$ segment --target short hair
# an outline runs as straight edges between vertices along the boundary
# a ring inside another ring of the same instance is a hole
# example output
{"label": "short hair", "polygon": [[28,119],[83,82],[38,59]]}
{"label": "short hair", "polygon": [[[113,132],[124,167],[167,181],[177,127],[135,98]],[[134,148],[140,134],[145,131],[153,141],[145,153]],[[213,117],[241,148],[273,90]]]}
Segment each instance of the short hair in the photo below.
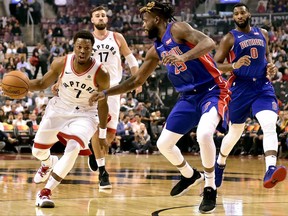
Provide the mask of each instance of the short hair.
{"label": "short hair", "polygon": [[238,3],[233,6],[233,11],[236,7],[240,7],[244,6],[247,10],[249,13],[250,11],[250,10],[248,6],[246,4],[242,3]]}
{"label": "short hair", "polygon": [[89,31],[85,30],[81,30],[79,31],[75,34],[75,35],[73,39],[73,43],[75,44],[75,43],[78,38],[87,39],[91,41],[92,45],[92,47],[95,41],[93,34]]}
{"label": "short hair", "polygon": [[107,12],[107,8],[104,6],[99,6],[92,8],[90,12],[90,17],[92,17],[92,14],[96,11],[105,10],[103,11]]}
{"label": "short hair", "polygon": [[146,3],[148,4],[140,9],[140,13],[141,15],[145,13],[153,13],[162,18],[169,21],[176,21],[175,17],[173,16],[174,10],[172,6],[168,3],[163,3],[156,1],[152,1],[148,3]]}

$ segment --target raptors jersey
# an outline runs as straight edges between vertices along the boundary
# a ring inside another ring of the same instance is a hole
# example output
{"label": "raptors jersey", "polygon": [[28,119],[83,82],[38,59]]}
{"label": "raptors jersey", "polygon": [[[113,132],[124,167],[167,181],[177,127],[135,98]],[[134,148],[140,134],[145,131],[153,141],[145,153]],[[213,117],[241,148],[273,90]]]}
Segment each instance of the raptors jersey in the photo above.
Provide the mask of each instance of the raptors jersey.
{"label": "raptors jersey", "polygon": [[[208,54],[195,59],[184,62],[179,62],[174,65],[166,65],[168,72],[168,77],[171,82],[178,92],[187,92],[210,87],[217,85],[221,88],[225,88],[227,82],[221,77],[221,73],[216,67],[216,65],[212,57]],[[154,45],[160,59],[164,58],[167,54],[181,55],[192,49],[195,45],[188,43],[189,42],[179,44],[175,42],[171,33],[171,29],[173,22],[167,25],[167,29],[161,41],[157,40]]]}
{"label": "raptors jersey", "polygon": [[71,106],[86,107],[89,109],[97,109],[97,104],[94,105],[94,107],[89,106],[89,99],[94,92],[97,91],[96,80],[96,76],[97,72],[101,65],[92,57],[92,63],[88,70],[85,71],[80,74],[76,73],[73,67],[73,61],[76,55],[72,54],[67,54],[66,61],[64,71],[60,74],[61,82],[59,89],[59,93],[58,91],[59,96],[64,103]]}
{"label": "raptors jersey", "polygon": [[121,81],[122,77],[122,73],[121,56],[119,46],[117,42],[115,37],[115,33],[109,30],[107,36],[103,39],[102,40],[98,38],[93,33],[95,40],[93,47],[93,56],[96,58],[97,62],[101,62],[105,67],[108,71],[110,75],[110,87],[112,87],[116,85]]}
{"label": "raptors jersey", "polygon": [[230,32],[234,37],[234,45],[231,50],[229,54],[228,62],[237,62],[239,58],[245,55],[250,55],[251,64],[248,66],[243,66],[238,69],[233,70],[233,75],[237,77],[263,78],[266,77],[266,68],[267,64],[266,55],[266,40],[262,33],[260,29],[256,27],[252,27],[250,32],[246,33],[240,32],[234,29]]}

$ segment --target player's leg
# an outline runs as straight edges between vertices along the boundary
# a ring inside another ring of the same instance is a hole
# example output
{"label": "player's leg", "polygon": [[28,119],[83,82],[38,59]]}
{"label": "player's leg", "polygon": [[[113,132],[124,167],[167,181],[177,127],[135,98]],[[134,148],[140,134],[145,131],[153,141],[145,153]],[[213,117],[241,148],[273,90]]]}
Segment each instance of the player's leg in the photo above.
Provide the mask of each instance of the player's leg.
{"label": "player's leg", "polygon": [[[184,100],[179,100],[176,104],[173,109],[170,113],[166,121],[166,125],[157,141],[157,146],[160,152],[166,157],[168,161],[172,164],[179,170],[181,174],[181,178],[179,182],[174,186],[170,193],[170,195],[174,197],[183,195],[193,186],[195,186],[204,180],[204,176],[197,170],[192,168],[189,164],[184,158],[180,150],[176,145],[178,141],[184,134],[189,132],[197,123],[199,121],[200,115],[197,115],[196,108],[193,104],[188,101]],[[189,119],[189,121],[186,120]]]}
{"label": "player's leg", "polygon": [[226,166],[226,161],[228,156],[235,145],[240,138],[243,132],[245,125],[245,121],[249,115],[253,98],[244,97],[244,98],[238,96],[238,98],[233,100],[233,96],[231,102],[229,105],[229,118],[230,120],[228,133],[226,134],[222,140],[220,151],[215,164],[215,179],[216,187],[220,187],[222,183],[224,170]]}
{"label": "player's leg", "polygon": [[52,190],[55,189],[66,176],[70,171],[73,167],[80,151],[81,147],[79,143],[72,139],[68,141],[65,149],[64,154],[61,158],[55,165],[51,174],[45,186],[42,190],[38,192],[36,200],[36,206],[44,208],[52,208],[55,206],[53,201],[49,198],[52,194]]}
{"label": "player's leg", "polygon": [[216,149],[215,144],[213,138],[216,128],[219,123],[221,118],[218,113],[215,107],[212,107],[209,111],[203,114],[200,120],[198,125],[196,135],[197,133],[197,140],[199,144],[202,163],[204,168],[205,184],[204,188],[203,199],[199,207],[200,213],[208,213],[214,211],[216,204],[216,198],[217,192],[215,182],[215,175],[214,168],[216,153]]}
{"label": "player's leg", "polygon": [[263,146],[265,157],[266,169],[266,173],[265,173],[263,186],[266,188],[270,188],[274,187],[277,183],[283,181],[286,177],[287,172],[285,167],[283,166],[276,166],[277,161],[278,143],[278,139],[276,131],[276,125],[277,117],[278,117],[276,113],[270,110],[264,110],[257,113],[256,117],[259,122],[263,132]]}

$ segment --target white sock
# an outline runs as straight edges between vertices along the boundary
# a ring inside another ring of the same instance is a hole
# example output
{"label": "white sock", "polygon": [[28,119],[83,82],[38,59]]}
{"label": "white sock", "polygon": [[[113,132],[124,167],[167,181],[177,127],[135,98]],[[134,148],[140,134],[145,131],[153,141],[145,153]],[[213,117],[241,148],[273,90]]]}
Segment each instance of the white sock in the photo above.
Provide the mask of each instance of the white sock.
{"label": "white sock", "polygon": [[217,160],[217,164],[221,165],[225,165],[226,163],[227,156],[225,157],[224,157],[219,153],[218,159]]}
{"label": "white sock", "polygon": [[98,167],[106,166],[105,165],[105,158],[103,157],[104,158],[96,159],[96,160]]}
{"label": "white sock", "polygon": [[50,176],[45,186],[45,188],[52,190],[51,191],[55,189],[55,188],[61,183],[57,181],[51,176]]}
{"label": "white sock", "polygon": [[266,172],[268,170],[269,166],[276,166],[277,158],[277,157],[273,155],[270,155],[265,157],[266,167]]}
{"label": "white sock", "polygon": [[194,172],[194,171],[190,165],[186,162],[184,166],[182,167],[177,167],[181,174],[186,178],[191,178],[193,176]]}
{"label": "white sock", "polygon": [[205,178],[205,187],[211,187],[215,190],[216,189],[215,180],[215,173],[214,171],[210,173],[206,172],[204,172]]}

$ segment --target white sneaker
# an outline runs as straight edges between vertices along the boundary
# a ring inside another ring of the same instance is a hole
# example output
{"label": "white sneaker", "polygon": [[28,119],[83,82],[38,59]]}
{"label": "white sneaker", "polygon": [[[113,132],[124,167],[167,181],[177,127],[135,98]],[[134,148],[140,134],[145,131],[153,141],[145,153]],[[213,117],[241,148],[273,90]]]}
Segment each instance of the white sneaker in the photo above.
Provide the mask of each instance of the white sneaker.
{"label": "white sneaker", "polygon": [[46,181],[50,175],[50,174],[58,160],[58,157],[56,156],[52,156],[51,154],[50,158],[51,156],[52,163],[51,167],[41,165],[41,166],[38,170],[34,177],[34,182],[37,184],[41,183]]}
{"label": "white sneaker", "polygon": [[45,208],[54,208],[55,206],[54,202],[50,199],[51,194],[51,190],[49,189],[43,188],[45,189],[43,189],[37,193],[36,199],[36,203],[34,204],[38,207]]}

